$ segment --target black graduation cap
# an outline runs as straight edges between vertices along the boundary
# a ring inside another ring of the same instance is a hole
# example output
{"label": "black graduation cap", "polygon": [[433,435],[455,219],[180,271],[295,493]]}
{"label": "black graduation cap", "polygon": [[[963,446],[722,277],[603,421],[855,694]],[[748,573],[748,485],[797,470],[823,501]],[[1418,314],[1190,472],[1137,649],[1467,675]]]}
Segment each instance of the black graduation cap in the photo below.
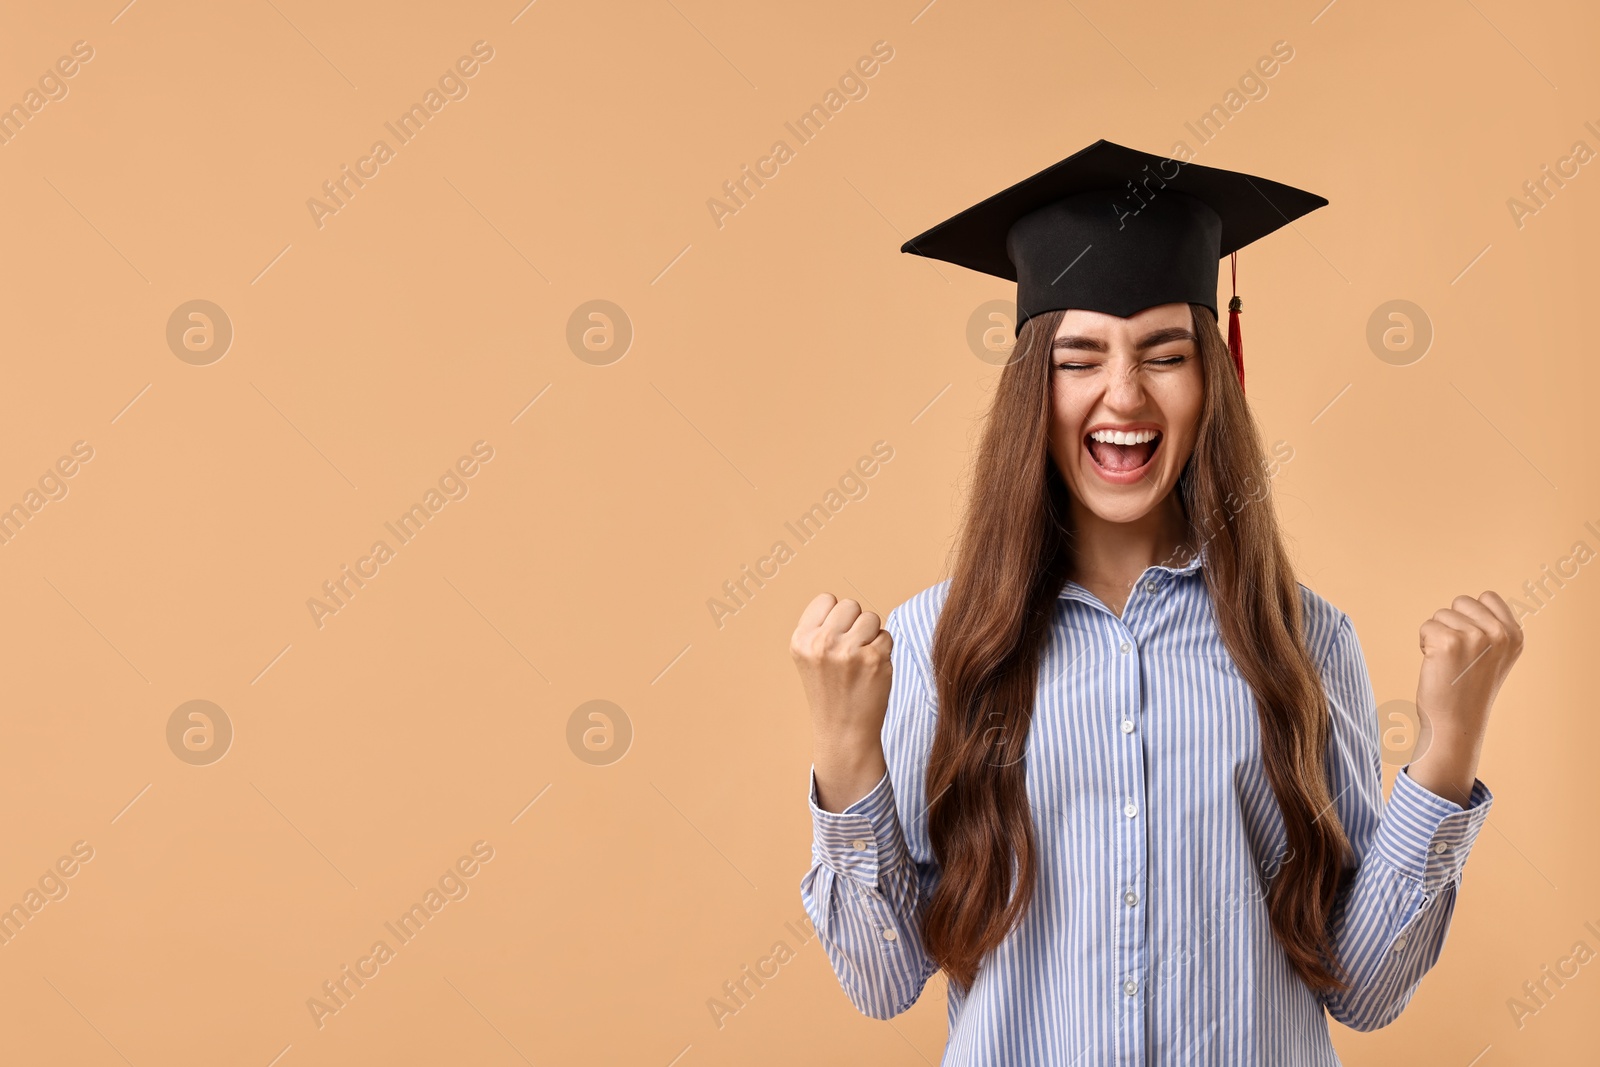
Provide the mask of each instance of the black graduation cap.
{"label": "black graduation cap", "polygon": [[[966,209],[901,245],[902,250],[1018,282],[1016,334],[1030,317],[1052,309],[1081,308],[1126,317],[1158,304],[1192,301],[1215,312],[1219,260],[1328,202],[1321,196],[1270,180],[1139,151],[1101,139],[1042,171]],[[1239,297],[1230,302],[1229,342],[1243,386],[1242,341],[1238,326]]]}

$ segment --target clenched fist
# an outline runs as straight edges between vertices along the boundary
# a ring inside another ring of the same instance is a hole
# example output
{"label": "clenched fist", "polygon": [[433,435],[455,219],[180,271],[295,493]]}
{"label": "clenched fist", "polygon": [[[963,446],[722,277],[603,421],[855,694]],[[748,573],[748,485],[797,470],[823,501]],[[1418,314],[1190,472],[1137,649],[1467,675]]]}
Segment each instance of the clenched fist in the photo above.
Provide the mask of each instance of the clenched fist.
{"label": "clenched fist", "polygon": [[880,740],[891,687],[891,655],[893,640],[874,612],[864,612],[856,601],[821,593],[807,605],[791,638],[790,647],[813,718],[813,766],[817,780],[819,806],[836,813],[869,792],[887,771]]}
{"label": "clenched fist", "polygon": [[1437,794],[1465,806],[1476,772],[1477,757],[1487,728],[1489,712],[1498,691],[1523,648],[1523,632],[1505,601],[1494,591],[1485,591],[1480,597],[1458,596],[1419,627],[1419,643],[1423,656],[1416,701],[1422,726],[1418,749],[1424,753],[1412,766],[1409,776]]}

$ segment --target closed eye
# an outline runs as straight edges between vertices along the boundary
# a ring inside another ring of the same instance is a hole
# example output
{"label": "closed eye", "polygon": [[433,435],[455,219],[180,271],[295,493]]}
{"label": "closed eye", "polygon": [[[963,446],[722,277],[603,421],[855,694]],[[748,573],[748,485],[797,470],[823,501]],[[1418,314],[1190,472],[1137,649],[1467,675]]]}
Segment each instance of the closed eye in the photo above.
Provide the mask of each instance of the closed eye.
{"label": "closed eye", "polygon": [[[1189,357],[1186,355],[1176,355],[1147,361],[1154,366],[1173,367],[1183,364]],[[1058,370],[1074,371],[1092,368],[1097,364],[1089,363],[1062,362],[1054,364]]]}

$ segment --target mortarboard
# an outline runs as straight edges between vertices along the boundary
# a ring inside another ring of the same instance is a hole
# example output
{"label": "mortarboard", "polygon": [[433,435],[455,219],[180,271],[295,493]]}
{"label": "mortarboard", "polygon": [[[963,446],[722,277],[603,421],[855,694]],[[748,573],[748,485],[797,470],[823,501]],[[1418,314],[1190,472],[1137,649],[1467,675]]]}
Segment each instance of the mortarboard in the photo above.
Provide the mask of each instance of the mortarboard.
{"label": "mortarboard", "polygon": [[[1124,147],[1101,139],[1042,171],[966,209],[902,244],[901,250],[1018,282],[1016,334],[1030,317],[1052,309],[1081,308],[1126,317],[1153,305],[1178,302],[1201,303],[1215,312],[1219,260],[1328,202],[1321,196],[1260,177],[1203,166]],[[1241,302],[1235,293],[1230,303],[1229,346],[1243,387],[1242,339],[1238,322]]]}

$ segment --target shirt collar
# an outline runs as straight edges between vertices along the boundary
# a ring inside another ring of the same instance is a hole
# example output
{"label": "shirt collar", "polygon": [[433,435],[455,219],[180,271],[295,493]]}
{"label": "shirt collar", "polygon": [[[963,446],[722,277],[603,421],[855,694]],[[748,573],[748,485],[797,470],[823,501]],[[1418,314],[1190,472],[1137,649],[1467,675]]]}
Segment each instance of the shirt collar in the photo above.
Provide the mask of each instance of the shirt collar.
{"label": "shirt collar", "polygon": [[1206,556],[1206,546],[1203,541],[1195,556],[1186,563],[1176,567],[1156,566],[1155,569],[1169,572],[1175,575],[1188,574],[1198,571],[1204,564]]}
{"label": "shirt collar", "polygon": [[[1187,562],[1177,565],[1153,564],[1146,570],[1160,572],[1175,577],[1198,573],[1205,563],[1206,555],[1206,545],[1202,542],[1197,553]],[[1079,596],[1079,591],[1087,592],[1075,582],[1068,581],[1064,583],[1058,598]]]}

